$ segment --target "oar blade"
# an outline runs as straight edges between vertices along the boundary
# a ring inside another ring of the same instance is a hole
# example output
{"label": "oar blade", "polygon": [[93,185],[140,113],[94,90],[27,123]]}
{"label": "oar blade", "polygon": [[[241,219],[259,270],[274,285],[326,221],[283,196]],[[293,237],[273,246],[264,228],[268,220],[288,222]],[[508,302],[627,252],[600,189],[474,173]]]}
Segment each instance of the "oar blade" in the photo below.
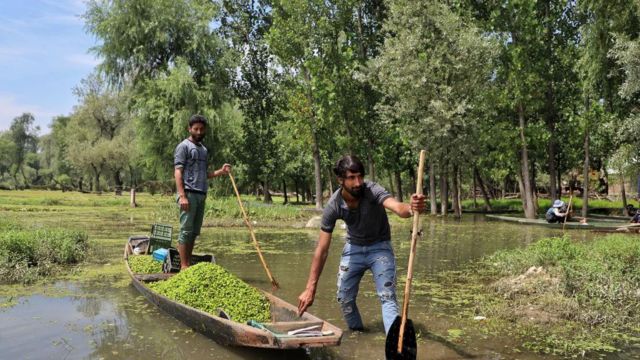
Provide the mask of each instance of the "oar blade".
{"label": "oar blade", "polygon": [[417,356],[417,341],[414,327],[411,319],[407,319],[405,326],[402,348],[402,352],[398,352],[398,344],[400,335],[401,319],[402,319],[399,315],[394,321],[386,337],[385,351],[386,359],[389,360],[415,360]]}

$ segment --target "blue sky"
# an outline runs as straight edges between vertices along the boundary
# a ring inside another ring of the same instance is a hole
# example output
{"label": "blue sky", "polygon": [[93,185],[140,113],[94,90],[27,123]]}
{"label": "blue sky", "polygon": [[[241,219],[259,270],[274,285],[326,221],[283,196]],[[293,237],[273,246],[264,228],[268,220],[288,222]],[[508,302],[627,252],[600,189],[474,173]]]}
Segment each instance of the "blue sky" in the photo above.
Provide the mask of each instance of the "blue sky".
{"label": "blue sky", "polygon": [[41,128],[40,134],[48,133],[51,120],[54,116],[70,114],[77,102],[72,90],[88,75],[100,61],[88,50],[96,44],[96,39],[85,31],[83,21],[80,17],[86,9],[84,0],[0,0],[0,131],[7,130],[13,119],[25,112],[31,112]]}

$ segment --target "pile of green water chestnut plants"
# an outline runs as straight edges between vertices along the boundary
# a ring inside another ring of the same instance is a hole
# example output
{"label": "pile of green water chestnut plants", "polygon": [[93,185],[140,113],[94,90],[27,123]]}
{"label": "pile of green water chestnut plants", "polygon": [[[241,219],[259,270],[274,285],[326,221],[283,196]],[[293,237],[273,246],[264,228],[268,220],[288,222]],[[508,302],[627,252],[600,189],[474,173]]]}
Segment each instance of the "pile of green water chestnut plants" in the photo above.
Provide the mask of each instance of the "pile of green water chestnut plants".
{"label": "pile of green water chestnut plants", "polygon": [[21,283],[25,284],[34,282],[45,276],[60,272],[65,265],[76,264],[84,259],[88,249],[86,232],[72,231],[61,229],[48,229],[26,230],[5,226],[0,229],[0,283],[8,284],[15,283]]}
{"label": "pile of green water chestnut plants", "polygon": [[162,267],[162,263],[154,260],[152,255],[130,255],[128,258],[129,267],[134,274],[154,274],[163,272]]}
{"label": "pile of green water chestnut plants", "polygon": [[485,316],[487,329],[498,334],[516,335],[522,339],[524,347],[538,352],[566,356],[582,356],[586,353],[616,351],[621,347],[640,343],[637,335],[640,331],[640,240],[636,236],[612,235],[584,243],[574,242],[568,237],[543,239],[524,249],[501,251],[483,260],[481,264],[465,275],[465,280],[458,284],[460,292],[469,284],[485,283],[483,294],[474,297],[476,315]]}
{"label": "pile of green water chestnut plants", "polygon": [[150,283],[150,287],[157,292],[173,300],[217,316],[221,308],[235,321],[243,323],[252,320],[263,322],[269,321],[271,317],[270,312],[270,302],[260,291],[252,287],[216,264],[203,262],[192,266],[167,280]]}

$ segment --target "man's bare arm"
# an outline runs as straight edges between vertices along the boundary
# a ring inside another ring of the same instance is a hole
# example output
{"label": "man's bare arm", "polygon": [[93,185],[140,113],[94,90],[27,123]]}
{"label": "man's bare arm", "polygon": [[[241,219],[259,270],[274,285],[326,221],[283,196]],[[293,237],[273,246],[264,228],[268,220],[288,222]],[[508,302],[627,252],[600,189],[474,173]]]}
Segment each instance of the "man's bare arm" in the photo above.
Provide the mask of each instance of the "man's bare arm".
{"label": "man's bare arm", "polygon": [[316,247],[306,287],[302,294],[299,296],[298,315],[300,316],[305,312],[307,308],[313,304],[318,281],[326,261],[331,241],[332,234],[321,230],[320,233],[318,243]]}
{"label": "man's bare arm", "polygon": [[176,183],[176,187],[179,198],[178,202],[181,210],[185,211],[189,211],[189,202],[186,196],[183,179],[183,168],[179,167],[174,169],[174,175]]}
{"label": "man's bare arm", "polygon": [[420,213],[424,211],[425,205],[425,199],[424,195],[413,194],[411,197],[411,203],[409,204],[400,202],[392,197],[387,198],[383,203],[383,206],[387,209],[393,212],[397,215],[403,218],[407,218],[412,216],[414,212]]}

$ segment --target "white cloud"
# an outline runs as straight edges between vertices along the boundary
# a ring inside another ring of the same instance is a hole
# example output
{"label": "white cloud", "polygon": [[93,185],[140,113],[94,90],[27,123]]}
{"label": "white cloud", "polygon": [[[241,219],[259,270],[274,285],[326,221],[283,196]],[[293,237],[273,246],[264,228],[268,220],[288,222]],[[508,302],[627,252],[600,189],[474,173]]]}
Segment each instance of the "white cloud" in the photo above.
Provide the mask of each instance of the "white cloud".
{"label": "white cloud", "polygon": [[21,104],[17,102],[14,96],[6,94],[0,94],[0,131],[5,131],[9,128],[14,118],[28,112],[34,115],[35,119],[35,124],[41,128],[40,134],[46,133],[50,132],[48,126],[50,124],[53,117],[61,114],[61,112],[52,111],[43,109],[38,106],[26,104]]}

